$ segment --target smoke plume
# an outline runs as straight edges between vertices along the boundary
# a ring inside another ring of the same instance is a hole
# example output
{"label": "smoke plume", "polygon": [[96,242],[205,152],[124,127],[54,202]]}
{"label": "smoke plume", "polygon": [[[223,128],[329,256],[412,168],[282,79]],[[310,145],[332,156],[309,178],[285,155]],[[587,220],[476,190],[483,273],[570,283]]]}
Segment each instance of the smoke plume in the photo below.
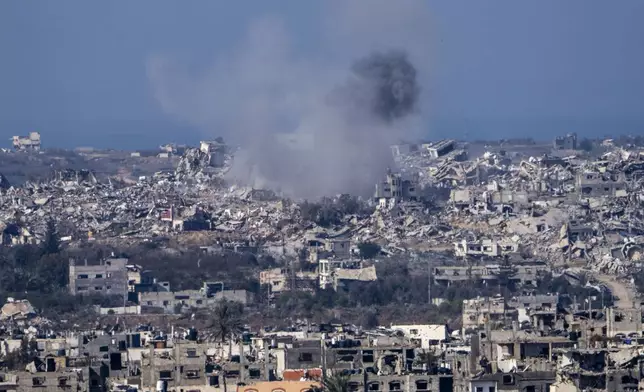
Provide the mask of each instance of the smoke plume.
{"label": "smoke plume", "polygon": [[392,51],[385,53],[375,53],[359,60],[352,67],[353,72],[365,86],[368,100],[367,104],[373,115],[378,117],[387,123],[410,114],[415,110],[420,90],[416,80],[416,69],[409,61],[406,54],[400,51]]}
{"label": "smoke plume", "polygon": [[324,31],[315,54],[304,55],[294,50],[293,38],[279,18],[267,17],[252,23],[245,38],[233,52],[217,57],[212,66],[196,74],[182,69],[182,62],[154,56],[148,63],[148,74],[156,98],[167,113],[203,129],[207,139],[222,135],[227,142],[242,146],[235,158],[228,180],[259,188],[270,188],[294,197],[312,198],[341,193],[371,194],[376,181],[392,163],[390,145],[400,140],[417,136],[422,113],[419,67],[426,69],[428,63],[421,42],[427,20],[419,16],[424,12],[423,1],[391,1],[374,1],[369,9],[352,9],[352,2],[332,2],[327,18],[334,21],[334,27]]}

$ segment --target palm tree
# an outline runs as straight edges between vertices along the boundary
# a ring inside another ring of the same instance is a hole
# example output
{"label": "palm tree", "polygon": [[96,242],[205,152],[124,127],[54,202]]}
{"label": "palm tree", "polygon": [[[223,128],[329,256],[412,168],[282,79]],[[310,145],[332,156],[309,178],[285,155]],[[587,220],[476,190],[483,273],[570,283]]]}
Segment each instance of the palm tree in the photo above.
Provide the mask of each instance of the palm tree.
{"label": "palm tree", "polygon": [[428,350],[424,350],[418,354],[417,358],[418,364],[425,365],[427,373],[432,373],[437,366],[440,359],[440,356],[436,354],[432,348]]}
{"label": "palm tree", "polygon": [[322,381],[320,388],[311,388],[315,392],[349,392],[349,376],[345,374],[339,372],[335,372],[329,376],[325,376]]}

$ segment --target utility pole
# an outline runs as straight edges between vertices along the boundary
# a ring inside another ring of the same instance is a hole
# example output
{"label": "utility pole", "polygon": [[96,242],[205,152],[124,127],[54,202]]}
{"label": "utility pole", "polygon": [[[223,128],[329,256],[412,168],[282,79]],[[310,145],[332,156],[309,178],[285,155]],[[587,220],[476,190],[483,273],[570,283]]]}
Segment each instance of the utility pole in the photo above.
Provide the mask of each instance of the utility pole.
{"label": "utility pole", "polygon": [[432,282],[432,270],[431,265],[429,260],[429,258],[427,262],[428,272],[428,293],[427,291],[428,299],[428,304],[431,305],[432,303],[432,296],[431,292]]}

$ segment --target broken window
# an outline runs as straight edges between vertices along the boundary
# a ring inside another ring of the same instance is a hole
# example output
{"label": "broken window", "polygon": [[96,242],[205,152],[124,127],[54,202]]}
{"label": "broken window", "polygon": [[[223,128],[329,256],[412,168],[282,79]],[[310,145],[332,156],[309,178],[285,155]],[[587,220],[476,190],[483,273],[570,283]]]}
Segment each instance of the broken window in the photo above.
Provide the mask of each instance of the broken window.
{"label": "broken window", "polygon": [[188,349],[187,352],[187,357],[192,358],[196,358],[197,356],[198,358],[196,349]]}
{"label": "broken window", "polygon": [[377,382],[372,382],[368,384],[368,391],[374,392],[375,391],[379,391],[380,389],[380,384]]}
{"label": "broken window", "polygon": [[45,377],[33,377],[32,380],[32,385],[35,386],[44,386],[45,384]]}
{"label": "broken window", "polygon": [[483,387],[476,387],[476,392],[483,392]]}
{"label": "broken window", "polygon": [[172,379],[172,371],[159,371],[159,379]]}
{"label": "broken window", "polygon": [[86,274],[81,274],[77,276],[77,279],[88,279],[88,275]]}
{"label": "broken window", "polygon": [[528,385],[527,387],[526,385],[525,391],[528,392],[536,392],[536,387],[533,385]]}
{"label": "broken window", "polygon": [[373,363],[374,361],[374,355],[372,350],[364,350],[362,355],[362,362],[365,363]]}
{"label": "broken window", "polygon": [[199,378],[199,370],[188,370],[186,373],[186,378],[191,379],[195,379]]}
{"label": "broken window", "polygon": [[103,277],[103,275],[101,274],[96,274],[95,277],[97,279],[102,279]]}
{"label": "broken window", "polygon": [[299,361],[302,362],[312,362],[313,360],[313,355],[312,353],[308,353],[304,352],[299,354]]}
{"label": "broken window", "polygon": [[389,384],[389,390],[392,391],[398,391],[402,390],[402,385],[400,381],[391,381]]}
{"label": "broken window", "polygon": [[110,361],[110,370],[116,371],[121,370],[123,366],[122,361],[122,357],[120,353],[113,353],[109,355]]}
{"label": "broken window", "polygon": [[58,380],[58,386],[62,388],[68,387],[68,378],[66,377],[59,377]]}
{"label": "broken window", "polygon": [[505,374],[507,375],[503,375],[502,381],[503,385],[513,385],[514,383],[514,379],[513,375]]}
{"label": "broken window", "polygon": [[419,391],[425,391],[429,389],[429,387],[428,389],[429,384],[427,380],[420,380],[416,381],[416,390]]}
{"label": "broken window", "polygon": [[250,370],[249,368],[249,378],[252,379],[257,379],[261,378],[261,373],[260,369],[255,368],[251,368]]}
{"label": "broken window", "polygon": [[635,378],[629,375],[624,375],[623,377],[622,375],[621,383],[624,384],[632,384],[636,385],[638,384],[638,380]]}

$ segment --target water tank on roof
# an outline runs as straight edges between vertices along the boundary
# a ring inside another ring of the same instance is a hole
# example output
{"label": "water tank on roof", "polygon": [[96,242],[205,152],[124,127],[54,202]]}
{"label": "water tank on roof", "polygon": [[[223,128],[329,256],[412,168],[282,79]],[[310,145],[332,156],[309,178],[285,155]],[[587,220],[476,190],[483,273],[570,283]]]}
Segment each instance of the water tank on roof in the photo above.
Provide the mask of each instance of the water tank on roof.
{"label": "water tank on roof", "polygon": [[167,392],[167,381],[162,380],[158,380],[156,384],[156,392]]}

